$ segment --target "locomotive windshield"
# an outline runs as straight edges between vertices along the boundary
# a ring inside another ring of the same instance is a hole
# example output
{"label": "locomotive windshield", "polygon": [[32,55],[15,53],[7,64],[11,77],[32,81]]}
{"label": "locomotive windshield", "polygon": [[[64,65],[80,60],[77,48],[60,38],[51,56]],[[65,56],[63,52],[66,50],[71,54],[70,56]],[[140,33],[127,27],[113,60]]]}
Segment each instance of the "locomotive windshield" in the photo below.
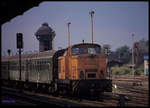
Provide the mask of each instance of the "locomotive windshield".
{"label": "locomotive windshield", "polygon": [[85,53],[84,49],[85,50],[84,48],[74,47],[76,48],[72,48],[72,53],[73,55],[80,54],[84,54]]}
{"label": "locomotive windshield", "polygon": [[76,46],[72,47],[72,55],[86,54],[99,54],[100,52],[100,48],[96,46],[90,45],[85,45],[87,46],[81,45],[83,46],[79,45],[81,46]]}
{"label": "locomotive windshield", "polygon": [[94,48],[88,48],[88,54],[98,54],[100,51],[98,47]]}

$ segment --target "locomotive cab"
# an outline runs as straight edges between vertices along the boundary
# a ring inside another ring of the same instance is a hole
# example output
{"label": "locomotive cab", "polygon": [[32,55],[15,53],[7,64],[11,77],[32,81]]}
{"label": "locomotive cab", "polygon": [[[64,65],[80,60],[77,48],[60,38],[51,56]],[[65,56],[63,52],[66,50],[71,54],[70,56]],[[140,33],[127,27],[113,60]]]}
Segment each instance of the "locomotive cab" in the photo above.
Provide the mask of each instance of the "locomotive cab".
{"label": "locomotive cab", "polygon": [[100,45],[96,44],[85,43],[83,44],[77,44],[72,46],[67,49],[63,56],[59,57],[59,79],[68,79],[73,80],[90,79],[105,79],[106,77],[106,56],[101,54],[101,49]]}

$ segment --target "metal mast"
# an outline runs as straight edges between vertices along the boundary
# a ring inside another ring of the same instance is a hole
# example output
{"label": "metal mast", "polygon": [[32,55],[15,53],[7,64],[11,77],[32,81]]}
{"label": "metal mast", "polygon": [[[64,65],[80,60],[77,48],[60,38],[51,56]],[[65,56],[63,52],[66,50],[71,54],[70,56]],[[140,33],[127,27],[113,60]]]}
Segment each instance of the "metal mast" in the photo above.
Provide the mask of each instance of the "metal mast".
{"label": "metal mast", "polygon": [[91,15],[91,40],[93,44],[93,19],[94,11],[92,11],[88,13]]}
{"label": "metal mast", "polygon": [[134,76],[134,34],[132,34],[132,43],[133,41],[132,48],[132,66],[133,78]]}

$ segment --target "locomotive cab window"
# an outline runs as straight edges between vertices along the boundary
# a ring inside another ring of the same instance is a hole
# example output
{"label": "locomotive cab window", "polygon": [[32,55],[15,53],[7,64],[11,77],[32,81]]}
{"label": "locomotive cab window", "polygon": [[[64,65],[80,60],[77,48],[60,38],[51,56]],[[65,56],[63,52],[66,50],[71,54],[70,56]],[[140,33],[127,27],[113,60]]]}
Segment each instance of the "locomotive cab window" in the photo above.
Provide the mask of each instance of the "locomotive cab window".
{"label": "locomotive cab window", "polygon": [[91,54],[99,54],[100,53],[100,49],[97,47],[93,48],[95,47],[91,48],[88,48],[88,53]]}
{"label": "locomotive cab window", "polygon": [[73,47],[75,48],[72,48],[72,55],[84,54],[85,53],[84,48],[77,47]]}

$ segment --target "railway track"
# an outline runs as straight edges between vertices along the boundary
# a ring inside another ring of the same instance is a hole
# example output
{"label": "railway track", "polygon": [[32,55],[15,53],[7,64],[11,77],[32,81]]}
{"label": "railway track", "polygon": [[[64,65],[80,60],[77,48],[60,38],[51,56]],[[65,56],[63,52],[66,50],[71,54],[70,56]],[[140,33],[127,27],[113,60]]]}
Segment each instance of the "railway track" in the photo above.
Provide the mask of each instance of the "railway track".
{"label": "railway track", "polygon": [[[14,89],[4,88],[2,94],[6,96],[7,95],[12,96],[16,99],[17,96],[17,101],[19,100],[18,104],[19,103],[21,103],[25,102],[25,104],[32,105],[46,105],[63,106],[72,107],[76,106],[95,107],[115,107],[119,105],[118,102],[119,99],[121,94],[123,94],[131,99],[129,100],[131,101],[126,101],[126,106],[142,106],[147,107],[148,105],[148,89],[146,84],[144,83],[148,81],[146,80],[144,80],[145,82],[143,82],[142,86],[133,86],[132,83],[134,82],[141,81],[141,79],[136,77],[134,81],[132,78],[125,78],[125,80],[121,78],[122,79],[118,78],[120,79],[115,79],[113,80],[113,84],[117,84],[118,88],[118,91],[114,93],[114,90],[113,93],[103,93],[105,94],[101,95],[100,100],[91,100],[88,98],[82,98],[81,100],[78,98],[69,97],[59,96],[54,96],[46,94],[36,93],[31,92],[27,91],[23,91],[23,94],[18,93],[18,91]],[[14,91],[11,93],[7,92],[7,90],[9,90]]]}
{"label": "railway track", "polygon": [[115,93],[120,94],[124,94],[129,97],[131,98],[131,102],[130,100],[128,105],[131,106],[143,106],[141,107],[145,106],[144,107],[146,106],[147,108],[148,104],[149,95],[148,84],[148,77],[134,77],[136,78],[130,77],[117,77],[119,78],[114,79],[116,78],[113,79],[113,84],[116,84],[118,89],[115,92]]}
{"label": "railway track", "polygon": [[[11,98],[16,100],[16,102],[23,104],[32,105],[47,105],[60,106],[75,107],[73,106],[82,107],[102,107],[117,106],[117,99],[114,99],[111,94],[112,93],[108,94],[104,94],[101,98],[103,100],[97,100],[81,99],[81,100],[77,98],[73,98],[58,96],[57,97],[45,94],[36,93],[32,93],[27,91],[25,91],[22,93],[18,93],[18,90],[3,87],[3,88],[2,92],[3,96],[11,97]],[[19,102],[18,101],[19,99]]]}
{"label": "railway track", "polygon": [[19,99],[16,97],[11,96],[10,98],[10,95],[4,95],[6,96],[1,96],[1,101],[2,99],[1,104],[2,105],[29,105],[34,106],[37,105],[32,102],[29,102]]}
{"label": "railway track", "polygon": [[124,94],[129,97],[131,97],[131,101],[132,103],[136,103],[137,106],[137,103],[141,105],[139,106],[143,106],[148,105],[148,93],[143,93],[143,91],[137,91],[134,89],[133,91],[132,88],[128,88],[130,89],[123,87],[118,87],[118,90],[119,88],[122,92],[122,94]]}
{"label": "railway track", "polygon": [[[87,105],[82,104],[69,101],[68,101],[61,99],[55,98],[51,96],[52,97],[48,96],[45,96],[41,94],[42,95],[38,94],[33,94],[28,92],[28,93],[24,91],[23,93],[20,93],[16,90],[14,90],[10,89],[12,90],[3,87],[2,90],[2,96],[5,97],[10,97],[16,101],[17,102],[19,102],[16,104],[20,104],[21,103],[16,100],[18,100],[25,103],[22,104],[26,105],[24,104],[30,105],[30,103],[33,105],[47,105],[56,106],[54,107],[59,106],[65,106],[69,107],[71,106],[75,107],[73,106],[77,107],[75,106],[80,107],[86,107]],[[8,104],[4,104],[2,105],[6,105]],[[3,103],[3,100],[2,101]]]}

